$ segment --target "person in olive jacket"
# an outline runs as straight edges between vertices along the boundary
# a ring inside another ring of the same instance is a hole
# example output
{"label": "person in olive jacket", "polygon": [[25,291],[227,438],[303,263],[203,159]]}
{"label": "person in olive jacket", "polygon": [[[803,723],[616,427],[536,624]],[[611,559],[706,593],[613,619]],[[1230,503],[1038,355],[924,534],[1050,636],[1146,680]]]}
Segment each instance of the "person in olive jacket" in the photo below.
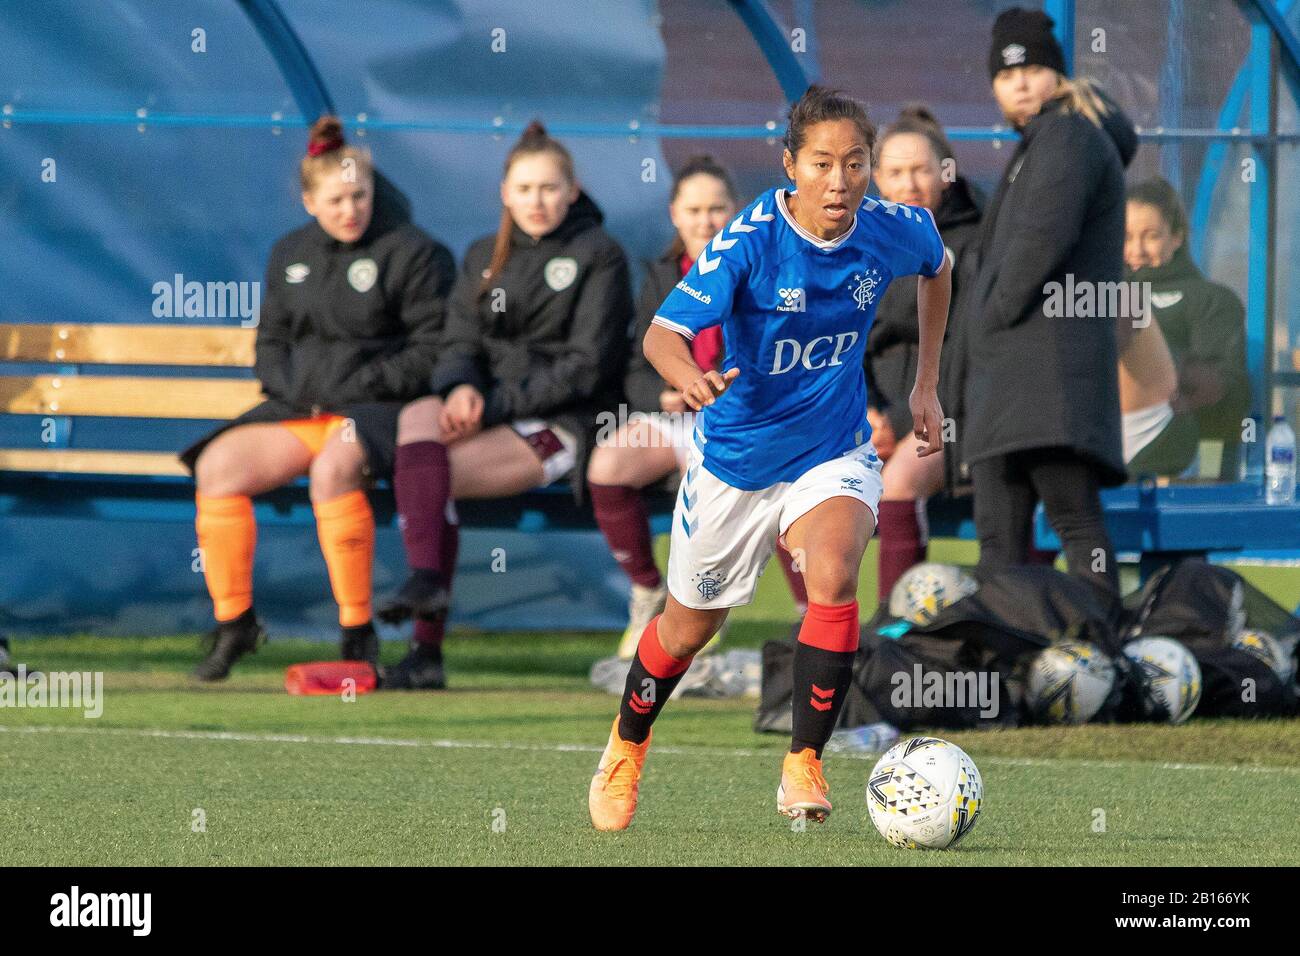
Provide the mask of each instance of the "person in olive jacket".
{"label": "person in olive jacket", "polygon": [[970,324],[962,451],[971,468],[981,568],[994,569],[1028,562],[1033,510],[1040,499],[1063,542],[1070,573],[1116,594],[1117,570],[1100,503],[1099,488],[1124,483],[1117,362],[1137,316],[1097,315],[1094,307],[1056,314],[1054,289],[1093,289],[1123,280],[1124,168],[1136,150],[1136,134],[1125,116],[1085,81],[1066,79],[1063,54],[1044,13],[1017,8],[1001,12],[994,26],[989,68],[998,105],[1021,137],[985,215],[981,232],[980,267],[971,298],[963,303],[963,316]]}
{"label": "person in olive jacket", "polygon": [[[956,443],[946,442],[943,450],[924,459],[917,456],[909,398],[916,375],[919,352],[919,334],[916,283],[891,283],[880,303],[868,338],[865,363],[873,441],[885,462],[883,471],[884,491],[879,510],[878,595],[883,604],[900,576],[926,557],[924,509],[926,500],[944,486],[946,461]],[[980,212],[975,189],[964,177],[955,175],[955,156],[938,122],[926,106],[906,106],[897,120],[881,134],[872,175],[882,199],[928,208],[934,216],[953,269],[953,302],[957,302],[966,277],[972,276]],[[945,331],[945,359],[938,388],[942,397],[955,391],[953,377],[962,367],[950,359],[951,343],[962,335],[962,318],[953,310]],[[955,410],[946,399],[944,406],[951,418]]]}
{"label": "person in olive jacket", "polygon": [[577,500],[582,501],[586,460],[595,437],[598,413],[617,405],[629,347],[627,332],[633,315],[628,267],[622,248],[602,227],[603,214],[579,186],[569,151],[534,121],[508,155],[501,187],[502,213],[497,232],[477,240],[469,248],[449,302],[446,329],[426,396],[404,409],[399,426],[394,489],[411,575],[379,611],[382,619],[393,622],[416,618],[411,652],[384,675],[385,687],[437,689],[446,686],[441,649],[458,539],[453,499],[506,497],[568,477]]}
{"label": "person in olive jacket", "polygon": [[1171,403],[1173,414],[1194,416],[1200,440],[1222,443],[1220,468],[1209,476],[1235,479],[1244,418],[1249,414],[1250,386],[1247,364],[1244,307],[1234,291],[1207,279],[1195,266],[1187,250],[1187,218],[1178,194],[1168,182],[1158,176],[1128,189],[1125,254],[1129,282],[1150,283],[1152,311],[1172,354],[1178,381],[1177,392]]}
{"label": "person in olive jacket", "polygon": [[180,458],[195,475],[198,543],[218,625],[208,654],[194,674],[203,681],[223,679],[239,656],[255,649],[264,636],[253,609],[252,578],[256,530],[251,498],[307,474],[319,537],[339,611],[342,657],[378,663],[378,640],[371,623],[374,520],[364,487],[392,473],[399,413],[409,400],[425,393],[455,269],[452,254],[409,221],[409,203],[394,186],[374,171],[369,152],[345,145],[339,120],[324,116],[314,124],[300,169],[303,203],[313,221],[281,238],[270,253],[257,332],[255,371],[266,400],[184,451]]}

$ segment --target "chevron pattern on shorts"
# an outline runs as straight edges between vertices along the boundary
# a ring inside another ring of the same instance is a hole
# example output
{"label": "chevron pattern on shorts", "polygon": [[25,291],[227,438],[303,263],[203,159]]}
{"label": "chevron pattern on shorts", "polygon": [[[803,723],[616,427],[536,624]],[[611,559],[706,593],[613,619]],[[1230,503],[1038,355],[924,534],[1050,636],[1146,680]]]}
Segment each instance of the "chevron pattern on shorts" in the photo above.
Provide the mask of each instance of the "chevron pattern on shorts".
{"label": "chevron pattern on shorts", "polygon": [[687,468],[681,487],[682,500],[684,508],[681,518],[681,523],[688,537],[692,535],[698,526],[698,516],[692,516],[691,512],[698,498],[698,492],[693,486],[693,482],[700,466],[698,462]]}

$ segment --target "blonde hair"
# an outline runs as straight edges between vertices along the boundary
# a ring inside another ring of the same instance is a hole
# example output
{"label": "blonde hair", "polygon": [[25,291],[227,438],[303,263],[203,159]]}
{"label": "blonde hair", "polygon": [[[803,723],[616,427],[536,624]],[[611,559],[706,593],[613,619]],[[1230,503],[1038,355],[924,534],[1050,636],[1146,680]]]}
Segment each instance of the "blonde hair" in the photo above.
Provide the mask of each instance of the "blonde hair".
{"label": "blonde hair", "polygon": [[1102,98],[1093,82],[1085,78],[1071,79],[1058,73],[1058,84],[1052,98],[1062,100],[1068,110],[1083,115],[1098,128],[1102,127],[1102,118],[1110,113],[1110,109]]}
{"label": "blonde hair", "polygon": [[373,176],[373,163],[369,150],[357,148],[346,144],[341,123],[336,116],[325,115],[317,119],[310,129],[308,140],[308,151],[300,163],[300,176],[302,191],[306,193],[312,192],[321,178],[337,170],[345,168],[345,162],[351,159],[353,172],[358,179]]}

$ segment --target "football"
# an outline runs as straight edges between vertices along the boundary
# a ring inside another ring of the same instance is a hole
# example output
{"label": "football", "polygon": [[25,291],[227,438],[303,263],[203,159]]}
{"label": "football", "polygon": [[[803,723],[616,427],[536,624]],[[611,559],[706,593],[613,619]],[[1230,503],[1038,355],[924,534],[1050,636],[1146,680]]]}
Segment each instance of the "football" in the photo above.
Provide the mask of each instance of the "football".
{"label": "football", "polygon": [[1124,654],[1135,666],[1136,676],[1142,687],[1142,703],[1144,715],[1149,720],[1179,724],[1190,718],[1200,699],[1202,684],[1200,668],[1190,651],[1182,643],[1167,637],[1153,636],[1139,639],[1125,645]]}
{"label": "football", "polygon": [[1277,639],[1267,632],[1254,629],[1247,629],[1242,631],[1232,643],[1233,647],[1256,657],[1276,673],[1283,684],[1289,683],[1293,674],[1292,662]]}
{"label": "football", "polygon": [[1101,708],[1115,685],[1116,671],[1113,661],[1095,645],[1080,641],[1071,641],[1047,648],[1033,658],[1028,678],[1027,704],[1034,717],[1043,722],[1061,724],[1080,724],[1091,720]]}
{"label": "football", "polygon": [[932,737],[915,737],[895,744],[879,760],[869,776],[866,796],[872,822],[887,841],[896,846],[909,849],[948,849],[954,847],[974,828],[983,804],[982,780],[976,765],[962,749],[947,741]]}
{"label": "football", "polygon": [[956,566],[925,561],[912,567],[897,581],[890,593],[889,611],[894,617],[903,618],[916,625],[927,625],[945,608],[975,592],[979,586],[974,578]]}

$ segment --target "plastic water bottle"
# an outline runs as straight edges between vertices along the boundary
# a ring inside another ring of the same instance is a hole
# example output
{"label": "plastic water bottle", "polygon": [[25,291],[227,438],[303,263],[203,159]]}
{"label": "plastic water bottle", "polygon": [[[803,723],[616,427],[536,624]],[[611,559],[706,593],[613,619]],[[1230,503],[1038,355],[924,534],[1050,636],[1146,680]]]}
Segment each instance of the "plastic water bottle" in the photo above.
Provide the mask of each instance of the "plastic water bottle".
{"label": "plastic water bottle", "polygon": [[1239,453],[1239,480],[1253,487],[1257,492],[1261,491],[1264,481],[1264,470],[1263,451],[1257,438],[1263,431],[1263,420],[1260,415],[1253,413],[1249,416],[1251,441],[1241,441]]}
{"label": "plastic water bottle", "polygon": [[1294,433],[1283,415],[1276,415],[1267,436],[1265,476],[1266,480],[1266,505],[1288,505],[1293,503],[1295,495],[1296,471],[1296,441]]}
{"label": "plastic water bottle", "polygon": [[882,753],[899,739],[900,731],[888,722],[878,722],[835,732],[826,745],[826,749],[832,752],[859,752]]}

